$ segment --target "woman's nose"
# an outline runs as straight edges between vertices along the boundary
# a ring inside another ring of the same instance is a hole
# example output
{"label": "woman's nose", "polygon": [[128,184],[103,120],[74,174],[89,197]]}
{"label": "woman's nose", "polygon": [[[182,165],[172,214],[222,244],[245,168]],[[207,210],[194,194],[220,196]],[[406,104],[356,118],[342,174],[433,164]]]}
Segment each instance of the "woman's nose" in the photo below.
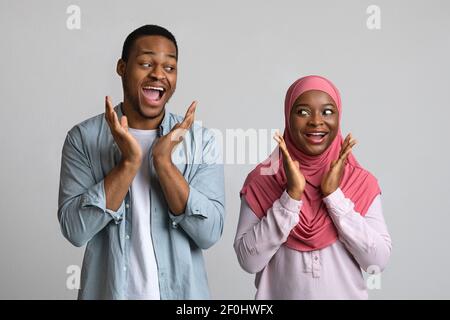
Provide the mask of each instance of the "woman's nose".
{"label": "woman's nose", "polygon": [[321,114],[319,113],[314,113],[311,117],[309,123],[309,125],[314,126],[318,126],[322,124],[323,124],[323,118]]}

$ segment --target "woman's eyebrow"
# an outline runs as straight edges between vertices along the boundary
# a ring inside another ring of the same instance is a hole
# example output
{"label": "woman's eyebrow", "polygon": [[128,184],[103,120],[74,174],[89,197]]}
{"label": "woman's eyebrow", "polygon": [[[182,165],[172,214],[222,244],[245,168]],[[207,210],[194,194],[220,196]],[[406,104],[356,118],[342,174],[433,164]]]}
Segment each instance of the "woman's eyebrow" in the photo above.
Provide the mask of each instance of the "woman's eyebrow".
{"label": "woman's eyebrow", "polygon": [[309,109],[309,105],[307,104],[301,103],[299,104],[295,104],[294,107],[308,107]]}

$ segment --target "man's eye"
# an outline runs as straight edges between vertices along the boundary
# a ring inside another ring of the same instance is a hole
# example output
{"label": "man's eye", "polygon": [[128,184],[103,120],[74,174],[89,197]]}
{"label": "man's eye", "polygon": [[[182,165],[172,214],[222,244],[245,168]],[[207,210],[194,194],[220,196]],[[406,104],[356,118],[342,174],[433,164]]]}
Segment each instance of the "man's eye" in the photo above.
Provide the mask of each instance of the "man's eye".
{"label": "man's eye", "polygon": [[166,68],[165,66],[165,70],[169,72],[174,70],[175,68],[171,66],[167,66]]}
{"label": "man's eye", "polygon": [[151,63],[142,63],[141,66],[145,67],[148,68],[146,67],[151,67]]}

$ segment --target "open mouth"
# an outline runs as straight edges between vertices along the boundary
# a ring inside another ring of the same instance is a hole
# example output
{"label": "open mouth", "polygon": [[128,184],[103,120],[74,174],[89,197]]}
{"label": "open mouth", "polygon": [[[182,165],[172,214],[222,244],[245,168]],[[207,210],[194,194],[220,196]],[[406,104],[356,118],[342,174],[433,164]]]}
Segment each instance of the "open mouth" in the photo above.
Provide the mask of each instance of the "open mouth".
{"label": "open mouth", "polygon": [[312,144],[320,144],[324,142],[326,137],[329,134],[326,132],[312,132],[308,133],[304,133],[304,135],[307,141]]}
{"label": "open mouth", "polygon": [[152,103],[159,102],[165,93],[166,91],[163,87],[145,86],[142,88],[143,94],[144,96],[147,101],[147,102]]}

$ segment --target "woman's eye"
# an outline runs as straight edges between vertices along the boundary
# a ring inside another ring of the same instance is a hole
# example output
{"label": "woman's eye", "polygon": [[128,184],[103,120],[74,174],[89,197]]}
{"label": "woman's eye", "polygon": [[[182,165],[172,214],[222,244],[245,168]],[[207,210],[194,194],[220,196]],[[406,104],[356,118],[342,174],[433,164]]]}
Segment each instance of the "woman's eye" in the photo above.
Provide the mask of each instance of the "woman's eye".
{"label": "woman's eye", "polygon": [[308,112],[304,109],[299,109],[297,112],[299,115],[304,116],[308,115]]}
{"label": "woman's eye", "polygon": [[331,109],[328,109],[324,110],[324,112],[325,115],[329,115],[333,114],[333,111]]}

